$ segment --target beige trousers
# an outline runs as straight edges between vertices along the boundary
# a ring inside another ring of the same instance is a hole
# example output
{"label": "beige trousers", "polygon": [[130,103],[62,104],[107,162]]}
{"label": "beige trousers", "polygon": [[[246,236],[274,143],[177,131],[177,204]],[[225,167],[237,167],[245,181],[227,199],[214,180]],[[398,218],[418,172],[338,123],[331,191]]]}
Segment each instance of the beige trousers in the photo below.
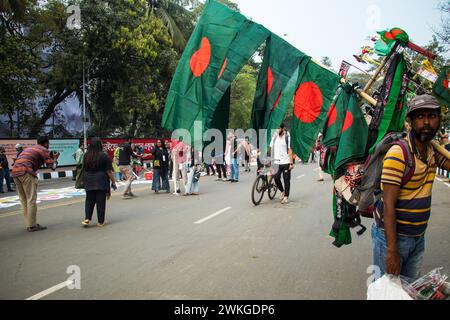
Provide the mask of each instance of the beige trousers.
{"label": "beige trousers", "polygon": [[36,226],[37,204],[36,205],[37,197],[37,192],[38,178],[28,173],[23,176],[19,177],[14,177],[14,181],[19,197],[24,217],[25,223],[28,228]]}

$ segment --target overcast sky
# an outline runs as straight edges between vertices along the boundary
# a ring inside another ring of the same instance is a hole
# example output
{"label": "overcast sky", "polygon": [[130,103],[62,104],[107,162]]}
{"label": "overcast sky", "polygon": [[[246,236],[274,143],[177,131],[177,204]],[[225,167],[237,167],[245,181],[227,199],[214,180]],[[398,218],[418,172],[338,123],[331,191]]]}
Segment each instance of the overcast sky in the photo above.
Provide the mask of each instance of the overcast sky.
{"label": "overcast sky", "polygon": [[377,33],[376,31],[394,27],[399,27],[405,30],[416,44],[424,46],[431,40],[433,32],[431,27],[439,27],[441,20],[441,13],[437,8],[440,0],[343,0],[339,1],[327,0],[234,0],[239,6],[243,14],[282,37],[286,34],[285,39],[300,50],[316,59],[320,60],[323,56],[329,56],[333,63],[333,68],[338,69],[342,60],[346,60],[360,67],[364,67],[353,58],[353,54],[357,54],[365,43],[371,43],[366,38]]}

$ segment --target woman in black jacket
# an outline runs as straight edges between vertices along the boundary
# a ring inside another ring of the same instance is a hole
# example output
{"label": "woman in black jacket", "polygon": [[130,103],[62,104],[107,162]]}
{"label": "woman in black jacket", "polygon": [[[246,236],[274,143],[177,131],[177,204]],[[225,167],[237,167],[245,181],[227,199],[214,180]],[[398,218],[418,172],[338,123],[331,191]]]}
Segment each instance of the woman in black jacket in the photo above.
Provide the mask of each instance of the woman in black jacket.
{"label": "woman in black jacket", "polygon": [[161,190],[166,190],[167,193],[170,193],[169,176],[169,153],[163,140],[157,140],[156,147],[153,153],[154,157],[153,164],[153,168],[154,172],[153,177],[152,189],[157,193]]}
{"label": "woman in black jacket", "polygon": [[102,227],[106,225],[105,217],[106,203],[106,199],[110,197],[110,182],[113,189],[117,188],[113,171],[112,162],[108,156],[103,150],[102,142],[99,138],[94,138],[83,159],[84,177],[84,184],[86,193],[85,212],[85,220],[81,222],[83,226],[87,227],[92,219],[93,212],[95,205],[97,208],[98,227]]}

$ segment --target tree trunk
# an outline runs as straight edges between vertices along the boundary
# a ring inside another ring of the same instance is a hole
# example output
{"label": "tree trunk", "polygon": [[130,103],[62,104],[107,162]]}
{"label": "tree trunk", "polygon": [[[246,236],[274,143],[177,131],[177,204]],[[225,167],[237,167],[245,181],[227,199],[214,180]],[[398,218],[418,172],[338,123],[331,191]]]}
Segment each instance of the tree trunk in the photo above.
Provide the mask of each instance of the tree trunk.
{"label": "tree trunk", "polygon": [[74,90],[64,91],[66,90],[62,90],[58,91],[49,104],[42,115],[40,120],[34,125],[30,132],[31,137],[37,136],[42,129],[45,124],[50,118],[54,112],[55,108],[69,96],[74,92],[76,92]]}

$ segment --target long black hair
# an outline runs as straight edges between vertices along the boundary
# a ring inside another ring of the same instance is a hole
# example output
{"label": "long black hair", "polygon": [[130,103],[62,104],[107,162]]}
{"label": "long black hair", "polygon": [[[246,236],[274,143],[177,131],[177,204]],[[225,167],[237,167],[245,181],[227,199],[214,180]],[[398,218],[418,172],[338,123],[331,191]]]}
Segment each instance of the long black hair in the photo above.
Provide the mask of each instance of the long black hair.
{"label": "long black hair", "polygon": [[84,167],[86,171],[95,171],[99,169],[100,165],[100,160],[103,155],[103,146],[101,140],[98,138],[93,138],[91,143],[88,147],[87,151],[84,158]]}

